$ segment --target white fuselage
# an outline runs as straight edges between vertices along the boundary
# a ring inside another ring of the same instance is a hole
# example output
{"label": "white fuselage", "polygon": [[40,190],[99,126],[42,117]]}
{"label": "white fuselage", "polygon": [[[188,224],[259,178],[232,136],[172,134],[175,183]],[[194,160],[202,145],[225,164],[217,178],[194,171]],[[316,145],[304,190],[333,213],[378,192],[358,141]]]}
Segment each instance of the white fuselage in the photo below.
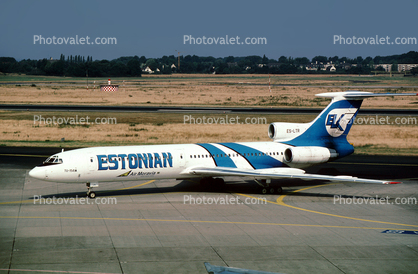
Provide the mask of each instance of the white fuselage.
{"label": "white fuselage", "polygon": [[181,179],[194,177],[193,175],[181,173],[189,167],[222,167],[237,168],[241,170],[252,170],[262,168],[289,167],[300,167],[300,166],[284,163],[284,151],[289,145],[273,142],[251,142],[252,143],[196,144],[153,145],[145,146],[125,146],[85,148],[62,152],[54,155],[60,159],[60,163],[44,164],[36,167],[30,171],[30,176],[43,180],[68,183],[101,182],[132,180],[165,179]]}

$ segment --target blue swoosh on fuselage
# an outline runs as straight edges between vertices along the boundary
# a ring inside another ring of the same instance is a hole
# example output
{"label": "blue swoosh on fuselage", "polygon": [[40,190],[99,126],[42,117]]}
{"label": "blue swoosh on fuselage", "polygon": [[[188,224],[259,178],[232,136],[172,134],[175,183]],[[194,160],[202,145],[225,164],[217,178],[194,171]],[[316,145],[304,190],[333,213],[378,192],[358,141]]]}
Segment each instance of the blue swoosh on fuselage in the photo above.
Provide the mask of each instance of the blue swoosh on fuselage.
{"label": "blue swoosh on fuselage", "polygon": [[259,150],[243,145],[235,143],[219,143],[219,144],[235,151],[245,158],[249,164],[253,166],[256,169],[270,168],[279,167],[288,167],[287,165],[272,157]]}
{"label": "blue swoosh on fuselage", "polygon": [[196,145],[198,145],[204,148],[211,154],[213,159],[215,162],[216,166],[220,167],[224,167],[235,168],[237,167],[231,158],[223,151],[215,146],[211,144],[204,143],[200,143]]}

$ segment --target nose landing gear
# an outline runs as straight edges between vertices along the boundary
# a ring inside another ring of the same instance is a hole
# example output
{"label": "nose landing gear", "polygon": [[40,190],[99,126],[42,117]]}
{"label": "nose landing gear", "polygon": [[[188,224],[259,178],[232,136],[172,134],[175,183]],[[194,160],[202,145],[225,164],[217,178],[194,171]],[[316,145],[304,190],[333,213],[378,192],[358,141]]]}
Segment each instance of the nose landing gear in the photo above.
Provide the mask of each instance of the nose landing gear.
{"label": "nose landing gear", "polygon": [[92,191],[91,191],[93,187],[97,187],[100,185],[97,183],[86,183],[87,189],[88,189],[87,192],[87,197],[92,198],[90,199],[94,199],[96,197],[96,193]]}

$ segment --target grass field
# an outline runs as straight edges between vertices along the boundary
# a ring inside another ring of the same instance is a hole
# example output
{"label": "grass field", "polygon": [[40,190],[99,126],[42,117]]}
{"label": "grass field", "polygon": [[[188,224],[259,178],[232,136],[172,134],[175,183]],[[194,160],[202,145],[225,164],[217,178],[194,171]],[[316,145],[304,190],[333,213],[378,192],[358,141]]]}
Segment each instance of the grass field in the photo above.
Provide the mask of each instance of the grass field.
{"label": "grass field", "polygon": [[[170,105],[276,107],[325,107],[330,100],[314,97],[315,93],[347,90],[346,86],[363,86],[359,90],[386,92],[418,92],[418,82],[416,78],[392,77],[380,76],[376,77],[308,75],[297,75],[271,76],[271,84],[285,86],[273,86],[271,94],[268,89],[268,75],[188,75],[152,76],[148,75],[140,78],[113,79],[113,83],[120,83],[120,90],[116,93],[106,93],[83,86],[85,79],[52,77],[14,76],[0,76],[0,103],[57,104],[116,105]],[[45,112],[28,112],[0,111],[0,146],[46,146],[79,147],[104,145],[151,144],[176,143],[220,142],[270,141],[267,135],[268,124],[272,122],[308,122],[315,118],[311,115],[239,115],[242,121],[249,117],[265,117],[265,124],[213,124],[209,125],[184,123],[184,114],[162,113],[141,113]],[[418,129],[416,123],[405,125],[354,125],[348,139],[356,148],[356,153],[379,154],[395,154],[418,155],[418,143],[416,139]],[[362,107],[383,108],[401,108],[416,109],[418,106],[416,97],[388,98],[366,99]],[[44,124],[34,121],[34,116],[41,116],[45,119],[54,117],[59,118],[89,117],[92,122],[96,117],[105,118],[116,118],[117,124],[101,124],[75,125],[68,123],[58,125]],[[215,119],[225,117],[225,114],[194,114],[195,118],[209,116]],[[88,79],[94,81],[105,83],[107,79]],[[392,121],[397,117],[391,117]]]}
{"label": "grass field", "polygon": [[[146,75],[139,78],[116,78],[112,80],[112,84],[119,84],[119,93],[100,92],[98,85],[107,83],[107,79],[89,79],[89,90],[85,78],[21,76],[0,76],[0,103],[6,104],[51,104],[124,105],[177,105],[215,106],[288,107],[319,107],[327,105],[329,101],[314,97],[316,93],[343,91],[350,89],[356,89],[377,92],[418,92],[418,78],[398,76],[394,77],[380,76],[373,77],[338,75],[271,75],[271,93],[268,86],[268,75],[172,75],[166,76]],[[406,97],[401,99],[385,98],[376,98],[367,100],[362,107],[385,108],[418,108],[416,98]],[[96,88],[93,90],[93,81],[96,81]],[[375,86],[385,86],[381,88]]]}
{"label": "grass field", "polygon": [[[243,121],[247,118],[257,118],[263,124],[194,124],[189,122],[189,117],[185,120],[185,116],[191,115],[195,119],[206,117],[221,121],[222,118],[226,119],[226,114],[214,114],[142,113],[116,113],[74,112],[50,112],[46,113],[32,112],[21,112],[1,111],[0,115],[2,130],[0,134],[0,145],[7,146],[47,146],[70,147],[121,145],[161,144],[172,143],[225,142],[270,141],[267,134],[268,126],[271,122],[308,122],[314,119],[315,115],[257,115],[239,114],[239,121]],[[407,125],[354,125],[348,137],[349,142],[356,146],[356,153],[379,154],[397,154],[418,155],[418,144],[416,140],[418,129],[417,124]],[[58,124],[47,123],[54,118],[60,123],[60,119],[67,119],[68,123]],[[95,124],[96,117],[106,122],[111,120],[111,124]],[[75,125],[70,121],[77,119],[85,119],[82,124]],[[228,118],[234,118],[237,122],[236,115],[228,115]],[[90,124],[83,123],[88,117]],[[398,117],[390,117],[393,121]],[[369,116],[359,116],[365,119]]]}

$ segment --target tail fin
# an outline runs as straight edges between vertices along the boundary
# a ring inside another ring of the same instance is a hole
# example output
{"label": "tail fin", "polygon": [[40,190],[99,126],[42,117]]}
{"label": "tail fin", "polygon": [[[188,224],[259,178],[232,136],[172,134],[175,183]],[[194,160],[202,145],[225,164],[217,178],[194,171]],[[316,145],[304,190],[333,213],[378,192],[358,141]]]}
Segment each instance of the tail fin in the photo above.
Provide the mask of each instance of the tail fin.
{"label": "tail fin", "polygon": [[362,103],[365,98],[385,96],[401,96],[405,95],[409,96],[418,94],[412,93],[395,94],[389,93],[382,93],[378,94],[369,92],[351,91],[347,91],[345,92],[334,92],[317,94],[316,96],[332,98],[331,103],[317,116],[315,120],[311,122],[307,129],[303,133],[291,140],[284,142],[285,143],[294,146],[316,146],[325,147],[336,150],[340,157],[343,157],[352,153],[354,149],[352,145],[348,143],[347,136],[350,130],[354,120]]}

